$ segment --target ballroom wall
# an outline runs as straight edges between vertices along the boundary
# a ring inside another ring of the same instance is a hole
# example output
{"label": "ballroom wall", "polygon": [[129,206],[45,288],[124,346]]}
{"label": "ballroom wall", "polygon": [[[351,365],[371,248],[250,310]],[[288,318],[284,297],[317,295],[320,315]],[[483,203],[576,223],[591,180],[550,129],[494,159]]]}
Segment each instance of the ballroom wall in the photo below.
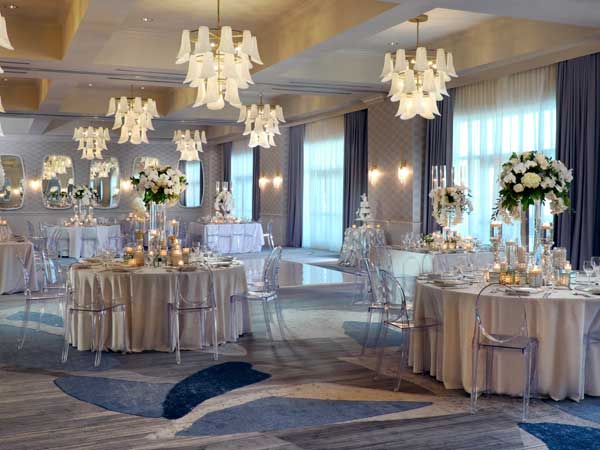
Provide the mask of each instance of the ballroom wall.
{"label": "ballroom wall", "polygon": [[[0,216],[6,217],[16,233],[26,233],[26,220],[34,223],[45,222],[55,223],[59,219],[68,217],[73,213],[69,210],[48,210],[42,204],[41,192],[32,190],[28,182],[32,179],[41,179],[43,158],[50,154],[59,154],[69,156],[73,159],[76,184],[87,184],[89,180],[89,161],[81,160],[76,150],[76,143],[65,137],[20,135],[16,136],[12,135],[0,138],[0,154],[12,154],[21,156],[23,160],[26,180],[23,209],[7,211],[0,210]],[[108,150],[104,155],[116,157],[119,161],[122,180],[130,177],[134,158],[138,156],[156,156],[165,164],[176,165],[178,161],[178,155],[173,144],[167,140],[154,140],[150,137],[152,143],[140,145],[108,143]],[[205,166],[205,198],[201,208],[185,208],[177,207],[169,208],[169,217],[180,217],[186,220],[193,220],[211,213],[216,181],[222,179],[222,159],[215,146],[206,146],[205,151],[201,156]],[[119,208],[103,210],[97,209],[95,215],[110,216],[126,216],[130,209],[135,192],[122,192]]]}

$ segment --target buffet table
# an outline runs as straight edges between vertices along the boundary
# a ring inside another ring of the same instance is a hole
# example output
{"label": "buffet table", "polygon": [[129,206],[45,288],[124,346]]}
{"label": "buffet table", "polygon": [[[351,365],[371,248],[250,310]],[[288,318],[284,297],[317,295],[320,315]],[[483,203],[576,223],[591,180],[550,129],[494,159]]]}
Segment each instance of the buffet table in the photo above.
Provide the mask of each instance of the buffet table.
{"label": "buffet table", "polygon": [[457,251],[453,252],[438,252],[427,250],[406,250],[390,249],[395,275],[417,276],[423,273],[438,273],[451,271],[460,266],[472,265],[474,269],[481,269],[493,265],[494,254],[488,251],[474,252]]}
{"label": "buffet table", "polygon": [[263,229],[261,224],[256,222],[248,223],[225,223],[224,224],[191,222],[189,226],[189,233],[191,241],[200,241],[212,251],[222,254],[261,252],[264,241]]}
{"label": "buffet table", "polygon": [[25,286],[21,265],[17,258],[17,255],[24,256],[25,262],[29,270],[31,278],[31,286],[34,291],[37,284],[37,275],[35,270],[33,244],[28,241],[23,242],[9,241],[0,242],[0,294],[10,294],[18,292],[24,292]]}
{"label": "buffet table", "polygon": [[[127,270],[106,270],[100,266],[95,268],[73,269],[72,274],[75,295],[81,298],[90,298],[94,291],[94,281],[96,274],[100,276],[105,302],[110,303],[111,294],[126,305],[127,317],[127,336],[123,336],[122,323],[112,323],[111,314],[107,315],[107,329],[105,347],[116,351],[125,348],[132,353],[148,350],[168,352],[170,348],[168,305],[175,295],[176,277],[180,274],[175,269],[155,268],[143,268]],[[217,307],[218,339],[220,343],[235,340],[231,333],[230,310],[230,297],[235,294],[246,293],[247,285],[244,267],[239,264],[226,268],[213,269]],[[207,325],[204,331],[204,338],[200,337],[201,328],[198,314],[184,313],[181,317],[180,327],[181,349],[196,349],[201,342],[208,346],[212,341],[212,315],[208,315]],[[91,346],[91,318],[83,314],[74,318],[72,325],[73,346],[80,350],[89,350]],[[193,272],[185,272],[185,276],[189,277],[189,289],[194,290],[200,298],[207,285],[207,272],[199,269]],[[238,329],[243,333],[250,331],[249,313],[247,308],[238,308]]]}
{"label": "buffet table", "polygon": [[[68,251],[68,255],[63,253],[61,256],[68,256],[74,258],[93,257],[99,249],[111,247],[111,238],[117,239],[121,236],[120,225],[99,225],[95,226],[50,226],[46,228],[47,238],[49,238],[58,231],[60,232],[59,244],[59,248]],[[93,244],[92,240],[96,240],[96,245]],[[84,237],[86,241],[84,244]]]}
{"label": "buffet table", "polygon": [[[537,294],[516,299],[526,303],[529,335],[537,338],[539,343],[536,368],[538,394],[547,395],[555,400],[569,398],[579,402],[586,395],[600,396],[600,345],[590,345],[586,359],[586,336],[600,334],[600,297],[584,297],[567,290],[557,290],[547,298]],[[470,393],[475,301],[481,286],[474,286],[463,288],[441,288],[419,281],[417,285],[414,308],[415,321],[439,315],[443,324],[438,339],[422,339],[416,338],[411,341],[410,362],[415,372],[428,371],[449,389],[463,389]],[[497,352],[494,357],[492,391],[498,393],[519,396],[522,390],[523,370],[522,359],[518,352]],[[507,295],[503,292],[494,293],[491,287],[483,303],[482,314],[485,326],[493,322],[493,328],[489,332],[503,332],[502,327],[513,327],[520,322],[521,309],[515,306],[515,296],[510,302],[506,302]],[[485,364],[481,364],[478,380],[483,385]],[[422,345],[426,346],[424,353]]]}

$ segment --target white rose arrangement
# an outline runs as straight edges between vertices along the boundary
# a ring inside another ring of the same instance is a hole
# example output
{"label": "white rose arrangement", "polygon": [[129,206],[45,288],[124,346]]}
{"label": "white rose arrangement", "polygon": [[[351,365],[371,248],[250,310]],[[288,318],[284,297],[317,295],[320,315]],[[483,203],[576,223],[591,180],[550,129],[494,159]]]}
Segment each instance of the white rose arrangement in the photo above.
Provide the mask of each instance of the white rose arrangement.
{"label": "white rose arrangement", "polygon": [[214,209],[215,207],[216,212],[222,214],[220,215],[226,216],[230,214],[234,207],[234,203],[233,196],[231,192],[227,190],[222,191],[218,192],[215,198]]}
{"label": "white rose arrangement", "polygon": [[158,204],[164,204],[173,205],[179,200],[180,196],[185,190],[187,186],[187,181],[185,175],[180,171],[169,166],[149,166],[138,174],[131,177],[132,184],[137,192],[143,195],[142,200],[146,206],[152,201]]}
{"label": "white rose arrangement", "polygon": [[74,199],[81,200],[82,206],[88,206],[92,205],[97,200],[98,196],[97,191],[85,185],[79,185],[74,188],[73,195]]}
{"label": "white rose arrangement", "polygon": [[513,220],[520,220],[522,209],[534,204],[538,199],[542,204],[549,200],[552,214],[560,214],[569,209],[570,203],[569,192],[573,178],[572,171],[565,166],[562,162],[551,158],[538,151],[532,151],[519,154],[513,153],[508,161],[503,164],[499,178],[500,192],[492,217],[494,221],[500,216],[505,223],[510,224]]}
{"label": "white rose arrangement", "polygon": [[442,226],[447,226],[450,216],[454,214],[453,222],[453,226],[462,223],[464,214],[470,214],[473,210],[473,206],[470,197],[470,192],[468,188],[462,185],[451,186],[432,189],[428,196],[432,199],[432,214],[437,223]]}

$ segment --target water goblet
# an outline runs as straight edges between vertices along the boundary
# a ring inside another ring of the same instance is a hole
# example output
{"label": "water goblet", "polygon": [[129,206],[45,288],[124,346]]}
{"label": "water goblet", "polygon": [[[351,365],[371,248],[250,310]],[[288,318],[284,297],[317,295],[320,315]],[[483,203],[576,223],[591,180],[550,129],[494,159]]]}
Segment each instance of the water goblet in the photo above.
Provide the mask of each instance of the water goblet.
{"label": "water goblet", "polygon": [[592,264],[592,261],[588,260],[583,262],[583,269],[587,277],[587,281],[589,285],[590,281],[591,276],[594,272],[594,268]]}
{"label": "water goblet", "polygon": [[593,276],[596,277],[600,276],[600,257],[598,256],[594,256],[592,257],[591,258],[591,263],[594,270]]}

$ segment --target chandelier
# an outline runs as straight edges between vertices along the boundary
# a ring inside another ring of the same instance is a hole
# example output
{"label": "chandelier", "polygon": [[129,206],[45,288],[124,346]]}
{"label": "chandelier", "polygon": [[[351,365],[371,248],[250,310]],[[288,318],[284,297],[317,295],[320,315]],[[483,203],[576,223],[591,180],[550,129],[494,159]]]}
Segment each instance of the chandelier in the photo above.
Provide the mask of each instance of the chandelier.
{"label": "chandelier", "polygon": [[109,178],[111,170],[115,170],[118,168],[118,164],[114,158],[110,158],[102,161],[95,161],[91,164],[90,171],[90,178]]}
{"label": "chandelier", "polygon": [[444,49],[440,48],[435,53],[419,46],[419,24],[428,20],[428,15],[421,15],[408,21],[417,24],[416,50],[397,49],[394,58],[390,52],[385,54],[383,69],[381,75],[381,82],[391,81],[391,86],[388,95],[393,103],[399,100],[399,107],[396,115],[405,120],[410,119],[417,115],[427,119],[433,119],[435,115],[440,115],[437,105],[437,101],[442,101],[442,95],[449,95],[446,88],[446,82],[457,76],[454,66],[452,53],[445,53]]}
{"label": "chandelier", "polygon": [[152,98],[143,99],[140,97],[123,97],[118,98],[110,98],[108,110],[106,116],[115,116],[113,131],[121,127],[121,134],[118,143],[121,144],[128,142],[137,145],[143,143],[149,143],[147,135],[147,130],[154,130],[152,119],[159,117],[156,106],[156,102]]}
{"label": "chandelier", "polygon": [[[188,62],[188,70],[184,83],[189,83],[191,87],[197,88],[197,96],[193,108],[205,105],[211,110],[218,110],[223,109],[226,102],[239,109],[242,105],[239,96],[238,89],[247,89],[253,82],[250,72],[252,62],[263,65],[258,51],[257,40],[248,30],[241,31],[235,30],[228,26],[221,27],[220,10],[220,0],[217,0],[217,28],[211,28],[202,25],[197,31],[183,30],[180,49],[175,64],[183,64]],[[193,51],[191,47],[193,41],[195,45]]]}
{"label": "chandelier", "polygon": [[285,123],[282,107],[279,105],[272,106],[268,104],[263,104],[261,95],[258,105],[253,103],[250,107],[241,106],[238,123],[245,122],[245,127],[243,135],[250,135],[249,147],[253,148],[257,146],[265,148],[270,148],[276,146],[274,139],[274,135],[280,135],[279,124],[281,122]]}
{"label": "chandelier", "polygon": [[70,157],[64,156],[54,155],[50,155],[43,164],[43,169],[42,180],[50,180],[57,177],[61,175],[67,174],[68,169],[72,168],[72,161]]}
{"label": "chandelier", "polygon": [[205,131],[201,132],[197,130],[193,133],[189,130],[181,131],[183,130],[175,130],[172,141],[176,144],[176,149],[180,154],[180,161],[199,161],[199,152],[203,152],[202,144],[206,144],[207,143]]}
{"label": "chandelier", "polygon": [[77,150],[81,150],[82,154],[81,159],[91,160],[96,159],[103,159],[102,155],[102,151],[107,150],[106,142],[110,141],[110,137],[108,128],[101,128],[103,127],[95,128],[90,126],[88,127],[79,127],[74,130],[73,138],[72,139],[79,142]]}

